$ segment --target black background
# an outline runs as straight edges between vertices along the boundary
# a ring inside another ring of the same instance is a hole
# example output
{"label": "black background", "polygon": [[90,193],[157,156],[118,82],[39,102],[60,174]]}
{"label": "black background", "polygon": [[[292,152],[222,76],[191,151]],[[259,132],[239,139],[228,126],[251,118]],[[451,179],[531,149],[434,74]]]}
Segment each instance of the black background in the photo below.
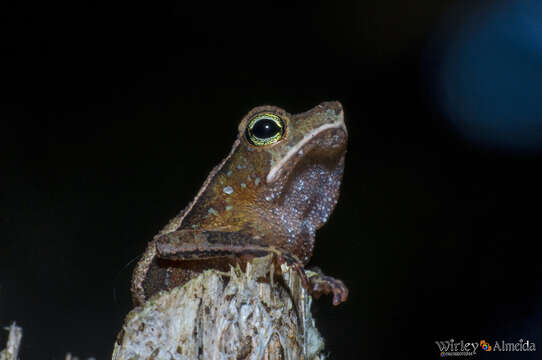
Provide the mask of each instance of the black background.
{"label": "black background", "polygon": [[[314,312],[332,359],[439,358],[435,340],[490,341],[528,339],[542,345],[540,260],[535,248],[540,239],[540,156],[515,154],[473,145],[454,132],[434,102],[432,73],[438,65],[438,52],[427,56],[428,44],[447,12],[458,7],[458,1],[394,0],[292,4],[288,2],[255,2],[241,7],[228,2],[191,4],[176,2],[98,4],[91,2],[25,4],[1,10],[0,163],[0,326],[16,321],[24,328],[22,359],[62,359],[67,351],[82,357],[108,358],[125,314],[130,310],[129,281],[135,259],[155,233],[192,199],[209,171],[227,154],[236,135],[237,122],[254,106],[273,103],[295,114],[328,99],[343,102],[350,138],[341,200],[328,224],[319,232],[312,263],[346,282],[351,293],[347,303],[333,308],[328,297],[315,302]],[[537,354],[520,353],[506,358],[533,359]],[[494,359],[499,354],[479,354]]]}

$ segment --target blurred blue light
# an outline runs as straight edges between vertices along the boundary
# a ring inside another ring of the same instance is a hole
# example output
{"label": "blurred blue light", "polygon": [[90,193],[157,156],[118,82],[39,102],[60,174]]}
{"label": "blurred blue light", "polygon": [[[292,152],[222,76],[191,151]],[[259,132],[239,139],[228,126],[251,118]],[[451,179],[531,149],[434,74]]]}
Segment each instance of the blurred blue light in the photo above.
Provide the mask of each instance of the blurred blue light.
{"label": "blurred blue light", "polygon": [[472,141],[482,145],[510,150],[531,151],[542,151],[542,0],[508,1],[478,9],[464,19],[446,47],[444,57],[439,69],[438,85],[440,89],[439,102],[450,120],[462,134]]}

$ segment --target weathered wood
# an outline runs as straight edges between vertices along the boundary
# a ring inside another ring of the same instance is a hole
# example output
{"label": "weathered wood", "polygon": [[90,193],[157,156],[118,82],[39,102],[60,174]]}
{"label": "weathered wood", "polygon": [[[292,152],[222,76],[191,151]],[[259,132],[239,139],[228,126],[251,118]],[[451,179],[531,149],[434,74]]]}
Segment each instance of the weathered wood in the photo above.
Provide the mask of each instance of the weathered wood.
{"label": "weathered wood", "polygon": [[0,352],[0,360],[17,360],[20,346],[22,338],[23,332],[21,327],[16,326],[15,322],[10,326],[4,329],[9,331],[9,333],[6,348]]}
{"label": "weathered wood", "polygon": [[324,342],[316,328],[310,312],[311,298],[302,286],[298,275],[283,264],[281,276],[268,276],[273,267],[272,256],[256,259],[247,265],[246,271],[233,267],[227,277],[218,271],[208,270],[184,285],[155,295],[142,306],[134,309],[128,314],[114,347],[113,360],[144,359],[300,359],[324,359]]}

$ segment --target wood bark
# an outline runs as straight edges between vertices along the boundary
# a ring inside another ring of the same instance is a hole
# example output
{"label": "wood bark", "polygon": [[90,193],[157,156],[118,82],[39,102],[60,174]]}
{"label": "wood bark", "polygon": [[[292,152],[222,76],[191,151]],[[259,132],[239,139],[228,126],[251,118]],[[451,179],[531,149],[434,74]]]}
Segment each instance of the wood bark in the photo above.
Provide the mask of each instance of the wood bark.
{"label": "wood bark", "polygon": [[184,285],[167,292],[162,292],[154,296],[142,306],[134,309],[127,316],[114,346],[112,360],[147,359],[246,359],[257,360],[296,359],[317,360],[324,359],[324,342],[315,326],[310,310],[312,298],[302,286],[299,276],[285,265],[281,265],[281,275],[274,274],[272,256],[252,260],[243,272],[239,267],[233,268],[226,274],[213,270],[206,271]]}
{"label": "wood bark", "polygon": [[4,350],[0,351],[0,360],[17,360],[23,333],[22,328],[13,323],[11,326],[4,328],[9,331],[6,347]]}

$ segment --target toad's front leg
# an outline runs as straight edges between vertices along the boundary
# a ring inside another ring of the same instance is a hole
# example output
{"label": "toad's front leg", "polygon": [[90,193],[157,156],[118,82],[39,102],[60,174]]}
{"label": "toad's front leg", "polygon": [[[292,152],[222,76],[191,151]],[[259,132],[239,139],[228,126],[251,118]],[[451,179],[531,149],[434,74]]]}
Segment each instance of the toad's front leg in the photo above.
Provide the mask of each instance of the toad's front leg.
{"label": "toad's front leg", "polygon": [[318,268],[312,268],[311,270],[307,270],[309,281],[310,292],[315,298],[319,298],[323,294],[333,294],[333,305],[338,305],[341,303],[346,301],[348,297],[348,289],[343,282],[339,279],[334,278],[326,275]]}
{"label": "toad's front leg", "polygon": [[310,294],[317,298],[324,294],[333,294],[333,304],[337,305],[346,300],[348,295],[348,290],[342,281],[325,275],[320,270],[314,271],[309,271],[309,278],[305,272],[303,264],[297,257],[281,249],[266,245],[257,237],[242,232],[214,231],[180,230],[160,236],[156,240],[156,246],[157,256],[162,259],[178,261],[195,260],[205,260],[223,257],[249,258],[266,256],[270,253],[274,254],[278,265],[285,263],[298,273],[304,286]]}

